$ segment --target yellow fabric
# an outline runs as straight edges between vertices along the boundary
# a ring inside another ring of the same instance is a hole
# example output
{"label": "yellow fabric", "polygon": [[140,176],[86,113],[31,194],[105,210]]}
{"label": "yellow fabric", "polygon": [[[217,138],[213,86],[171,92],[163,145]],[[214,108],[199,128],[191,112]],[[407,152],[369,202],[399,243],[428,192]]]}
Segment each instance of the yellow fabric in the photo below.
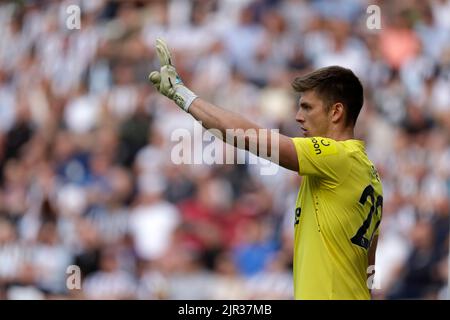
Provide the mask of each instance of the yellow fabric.
{"label": "yellow fabric", "polygon": [[299,175],[303,176],[296,204],[294,259],[294,299],[371,299],[367,283],[368,258],[368,249],[374,234],[378,234],[382,211],[382,187],[379,176],[374,166],[367,156],[363,142],[358,140],[335,141],[327,138],[316,137],[312,138],[293,138],[299,161]]}

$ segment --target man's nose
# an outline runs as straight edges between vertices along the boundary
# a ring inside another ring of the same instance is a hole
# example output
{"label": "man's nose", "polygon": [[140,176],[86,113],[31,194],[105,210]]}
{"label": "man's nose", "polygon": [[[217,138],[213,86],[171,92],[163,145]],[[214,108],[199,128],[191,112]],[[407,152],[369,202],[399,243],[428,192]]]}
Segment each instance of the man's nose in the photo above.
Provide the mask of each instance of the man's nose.
{"label": "man's nose", "polygon": [[296,115],[296,121],[300,123],[303,123],[305,120],[303,115],[301,111],[299,110]]}

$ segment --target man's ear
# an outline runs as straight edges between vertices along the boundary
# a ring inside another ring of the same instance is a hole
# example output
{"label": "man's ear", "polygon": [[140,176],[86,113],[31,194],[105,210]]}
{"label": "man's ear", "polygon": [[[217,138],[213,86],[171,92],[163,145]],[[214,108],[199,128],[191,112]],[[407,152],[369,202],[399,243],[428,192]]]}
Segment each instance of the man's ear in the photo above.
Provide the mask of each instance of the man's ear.
{"label": "man's ear", "polygon": [[339,102],[332,105],[330,112],[331,120],[334,123],[336,123],[343,120],[345,115],[345,112],[343,104]]}

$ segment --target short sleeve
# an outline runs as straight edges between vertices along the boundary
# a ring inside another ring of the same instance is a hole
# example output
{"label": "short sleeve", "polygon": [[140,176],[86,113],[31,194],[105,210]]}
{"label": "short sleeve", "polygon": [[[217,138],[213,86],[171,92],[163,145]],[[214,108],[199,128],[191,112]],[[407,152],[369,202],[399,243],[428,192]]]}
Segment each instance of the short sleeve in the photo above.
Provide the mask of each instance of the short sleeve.
{"label": "short sleeve", "polygon": [[349,155],[341,144],[335,140],[321,137],[313,137],[309,138],[292,138],[297,154],[299,165],[299,175],[304,176],[314,176],[325,180],[335,185],[339,184],[347,175],[350,169],[351,164],[349,160]]}

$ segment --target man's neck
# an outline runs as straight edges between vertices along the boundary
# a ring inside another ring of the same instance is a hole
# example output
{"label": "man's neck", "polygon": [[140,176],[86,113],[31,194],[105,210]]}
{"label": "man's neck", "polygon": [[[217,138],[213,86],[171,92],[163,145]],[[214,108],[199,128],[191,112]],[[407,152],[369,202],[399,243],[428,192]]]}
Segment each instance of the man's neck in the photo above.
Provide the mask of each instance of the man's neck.
{"label": "man's neck", "polygon": [[342,141],[347,140],[354,139],[354,131],[352,127],[349,127],[342,130],[330,130],[328,134],[325,136],[327,137],[337,141]]}

